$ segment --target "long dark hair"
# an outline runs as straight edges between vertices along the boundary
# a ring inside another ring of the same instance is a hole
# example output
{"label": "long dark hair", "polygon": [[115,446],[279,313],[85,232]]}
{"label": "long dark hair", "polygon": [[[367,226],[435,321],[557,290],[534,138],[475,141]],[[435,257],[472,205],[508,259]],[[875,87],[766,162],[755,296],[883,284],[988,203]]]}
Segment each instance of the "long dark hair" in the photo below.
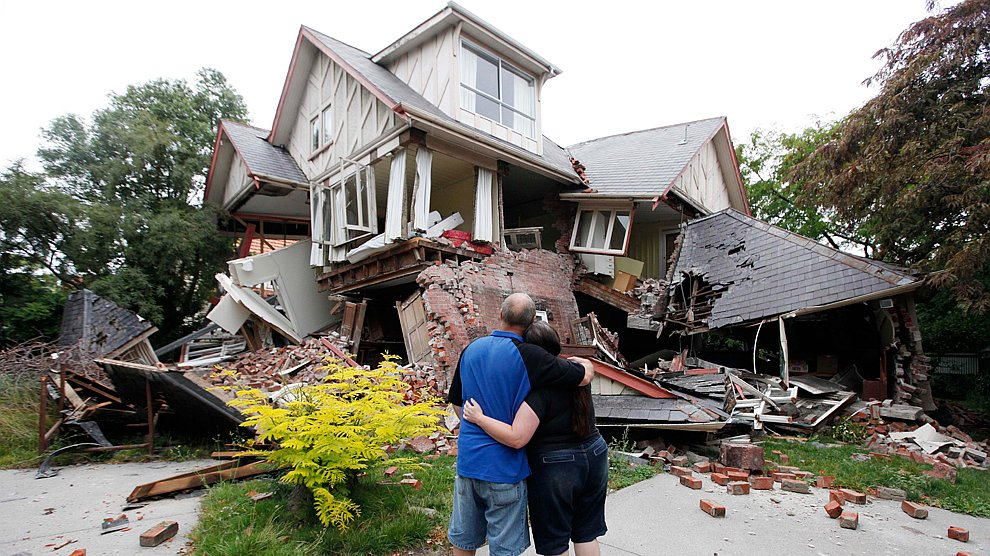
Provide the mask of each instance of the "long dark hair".
{"label": "long dark hair", "polygon": [[[582,438],[590,435],[592,431],[591,417],[593,414],[590,385],[576,388],[572,396],[572,431]],[[554,356],[559,356],[561,349],[561,345],[558,333],[547,322],[540,320],[535,320],[526,331],[524,335],[526,342],[541,347]]]}

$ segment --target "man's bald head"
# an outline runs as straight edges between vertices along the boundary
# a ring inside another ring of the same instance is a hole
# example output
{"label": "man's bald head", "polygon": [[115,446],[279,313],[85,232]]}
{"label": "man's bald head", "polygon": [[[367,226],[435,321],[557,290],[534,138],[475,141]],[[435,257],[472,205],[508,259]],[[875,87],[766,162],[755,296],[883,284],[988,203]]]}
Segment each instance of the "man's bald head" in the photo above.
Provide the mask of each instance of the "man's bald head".
{"label": "man's bald head", "polygon": [[505,326],[525,329],[532,323],[535,317],[535,305],[531,297],[524,293],[514,293],[507,297],[503,302],[501,309],[501,319]]}

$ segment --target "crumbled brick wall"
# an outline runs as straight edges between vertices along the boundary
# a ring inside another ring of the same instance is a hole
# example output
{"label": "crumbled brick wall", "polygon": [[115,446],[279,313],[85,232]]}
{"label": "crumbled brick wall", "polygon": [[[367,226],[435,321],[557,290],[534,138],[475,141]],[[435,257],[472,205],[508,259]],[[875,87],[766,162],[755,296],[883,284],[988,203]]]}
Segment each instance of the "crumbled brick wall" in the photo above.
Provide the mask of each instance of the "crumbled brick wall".
{"label": "crumbled brick wall", "polygon": [[575,267],[572,257],[543,250],[526,250],[518,253],[506,250],[500,250],[482,262],[464,261],[459,266],[452,262],[431,267],[422,272],[417,280],[423,291],[430,340],[438,376],[447,379],[451,376],[463,349],[472,339],[488,334],[499,325],[499,311],[504,298],[514,292],[528,293],[534,300],[538,310],[547,310],[552,325],[566,344],[572,341],[570,323],[579,317],[578,308],[571,288]]}
{"label": "crumbled brick wall", "polygon": [[927,411],[936,409],[932,396],[928,378],[930,367],[930,358],[924,354],[920,329],[916,314],[914,300],[911,295],[903,295],[894,298],[894,307],[886,310],[892,321],[897,345],[896,364],[896,383],[895,402],[918,405]]}

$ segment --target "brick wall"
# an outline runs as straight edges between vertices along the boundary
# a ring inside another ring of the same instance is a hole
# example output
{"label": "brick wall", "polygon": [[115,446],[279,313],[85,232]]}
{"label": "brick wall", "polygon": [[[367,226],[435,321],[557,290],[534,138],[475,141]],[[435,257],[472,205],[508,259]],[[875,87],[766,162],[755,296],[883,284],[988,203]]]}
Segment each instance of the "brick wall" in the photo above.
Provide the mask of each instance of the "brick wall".
{"label": "brick wall", "polygon": [[566,344],[571,341],[570,322],[580,317],[572,289],[575,267],[572,257],[543,250],[525,250],[519,253],[502,249],[482,262],[466,261],[457,266],[453,261],[425,269],[416,280],[423,289],[430,339],[438,377],[449,379],[463,349],[472,339],[488,334],[499,325],[499,313],[502,301],[513,292],[528,293],[534,300],[538,310],[547,311],[551,323]]}

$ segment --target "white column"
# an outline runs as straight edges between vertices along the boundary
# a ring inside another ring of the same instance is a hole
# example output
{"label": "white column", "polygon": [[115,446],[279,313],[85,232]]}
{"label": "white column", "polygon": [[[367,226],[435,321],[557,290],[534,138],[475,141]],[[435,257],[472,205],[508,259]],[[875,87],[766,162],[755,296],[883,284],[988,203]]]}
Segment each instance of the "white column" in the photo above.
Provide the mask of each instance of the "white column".
{"label": "white column", "polygon": [[493,176],[493,172],[489,169],[477,167],[477,178],[474,221],[474,239],[483,241],[492,242],[494,238],[493,233],[494,224],[493,219],[493,191],[492,186]]}
{"label": "white column", "polygon": [[404,213],[405,199],[405,179],[406,149],[399,149],[392,158],[390,168],[385,227],[385,242],[388,243],[403,239],[405,235]]}
{"label": "white column", "polygon": [[413,191],[413,229],[425,231],[429,227],[428,218],[430,209],[432,153],[426,148],[421,146],[417,151],[416,158],[416,172]]}

